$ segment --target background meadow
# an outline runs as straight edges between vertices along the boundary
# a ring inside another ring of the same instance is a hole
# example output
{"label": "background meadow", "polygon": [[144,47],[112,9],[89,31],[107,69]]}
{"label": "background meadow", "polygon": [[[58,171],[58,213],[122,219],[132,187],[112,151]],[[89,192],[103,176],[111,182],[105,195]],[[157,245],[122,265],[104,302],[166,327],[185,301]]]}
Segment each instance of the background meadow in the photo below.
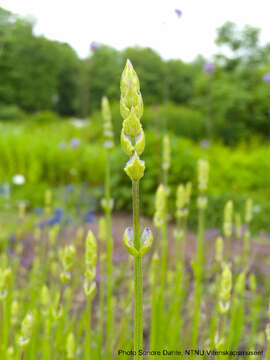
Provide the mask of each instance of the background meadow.
{"label": "background meadow", "polygon": [[[147,143],[142,158],[147,166],[140,184],[141,224],[152,229],[154,241],[151,249],[143,258],[143,294],[144,328],[143,333],[145,356],[155,359],[163,357],[153,352],[168,349],[163,358],[196,358],[190,349],[225,351],[258,351],[254,354],[235,354],[245,358],[270,359],[269,303],[270,179],[270,44],[260,44],[260,29],[248,25],[242,28],[229,21],[216,30],[217,53],[209,60],[200,55],[190,62],[164,59],[152,48],[130,47],[121,51],[107,45],[91,42],[89,57],[81,59],[70,45],[35,35],[32,21],[0,8],[0,282],[0,359],[56,360],[133,358],[129,351],[133,349],[133,310],[134,304],[133,259],[126,251],[122,240],[125,228],[132,225],[132,196],[130,180],[124,171],[127,157],[121,149],[120,138],[123,120],[119,112],[120,80],[127,58],[131,60],[140,80],[144,111],[141,121]],[[108,149],[104,144],[109,130],[114,146]],[[102,96],[108,96],[110,107],[101,110]],[[172,15],[181,20],[182,12],[172,8]],[[201,358],[225,358],[204,353]]]}

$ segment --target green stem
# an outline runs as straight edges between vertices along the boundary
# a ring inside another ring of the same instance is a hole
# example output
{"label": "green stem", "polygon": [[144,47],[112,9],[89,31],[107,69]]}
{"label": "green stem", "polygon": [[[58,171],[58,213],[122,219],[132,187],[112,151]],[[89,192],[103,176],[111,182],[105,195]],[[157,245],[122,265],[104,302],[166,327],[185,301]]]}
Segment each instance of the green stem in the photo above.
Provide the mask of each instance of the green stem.
{"label": "green stem", "polygon": [[[135,291],[135,300],[134,323],[134,350],[136,354],[134,360],[142,359],[138,351],[143,348],[143,290],[142,267],[142,260],[141,256],[134,257],[134,269]],[[132,184],[133,206],[133,219],[134,241],[134,245],[139,252],[140,248],[140,234],[139,211],[139,181],[133,181]]]}
{"label": "green stem", "polygon": [[112,280],[113,267],[112,261],[113,243],[111,233],[111,209],[110,204],[111,200],[110,195],[110,162],[109,153],[106,149],[106,168],[105,185],[106,209],[106,227],[107,249],[107,311],[106,334],[106,339],[107,343],[106,350],[106,359],[110,360],[111,356],[112,346],[111,344],[112,334],[113,314],[112,305],[113,279]]}
{"label": "green stem", "polygon": [[268,340],[267,345],[267,350],[265,358],[265,360],[270,360],[270,340]]}
{"label": "green stem", "polygon": [[195,349],[197,345],[200,320],[200,307],[201,303],[202,281],[203,258],[204,223],[204,210],[200,208],[199,212],[199,216],[198,237],[197,246],[196,263],[194,264],[195,270],[195,305],[193,321],[192,344],[192,349]]}
{"label": "green stem", "polygon": [[[158,269],[158,261],[153,260],[153,271],[152,273],[153,277],[152,298],[152,304],[151,311],[152,309],[151,320],[151,327],[150,344],[150,348],[152,351],[157,349],[158,321],[158,311],[157,304],[158,306],[157,298],[158,292],[157,294],[158,285],[157,281],[158,281],[157,277]],[[150,358],[154,359],[154,356]]]}
{"label": "green stem", "polygon": [[[99,359],[102,360],[102,356],[103,356],[102,352],[103,336],[104,312],[104,281],[101,281],[100,283],[99,298],[99,324],[98,326],[99,330],[98,345]],[[100,272],[101,276],[103,275],[104,263],[104,261],[100,261]]]}
{"label": "green stem", "polygon": [[85,360],[90,360],[91,358],[91,299],[88,295],[87,299],[87,303],[86,318],[86,323],[85,344]]}

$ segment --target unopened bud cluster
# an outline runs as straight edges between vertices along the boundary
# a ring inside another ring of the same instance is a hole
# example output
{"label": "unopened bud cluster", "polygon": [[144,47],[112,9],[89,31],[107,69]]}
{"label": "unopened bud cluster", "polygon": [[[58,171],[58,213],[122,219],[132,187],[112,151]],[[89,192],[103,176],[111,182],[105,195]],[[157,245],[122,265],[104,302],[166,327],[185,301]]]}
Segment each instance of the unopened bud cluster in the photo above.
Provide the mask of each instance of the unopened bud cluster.
{"label": "unopened bud cluster", "polygon": [[220,286],[219,301],[219,311],[223,314],[227,313],[229,309],[230,305],[230,301],[232,285],[232,276],[231,271],[229,265],[226,264],[223,269]]}
{"label": "unopened bud cluster", "polygon": [[104,136],[104,147],[108,149],[114,147],[114,136],[112,124],[111,119],[111,114],[109,102],[107,98],[107,97],[104,96],[102,99],[102,105],[101,103],[102,111],[103,122]]}
{"label": "unopened bud cluster", "polygon": [[24,349],[29,343],[32,335],[34,324],[34,314],[30,311],[29,311],[22,322],[21,331],[18,341],[19,345],[23,347]]}
{"label": "unopened bud cluster", "polygon": [[209,170],[209,164],[207,160],[200,159],[198,163],[198,187],[199,191],[198,204],[198,208],[201,209],[205,209],[207,205],[207,200],[206,193],[208,184]]}
{"label": "unopened bud cluster", "polygon": [[86,238],[85,249],[85,268],[86,266],[85,274],[84,289],[86,296],[92,297],[94,295],[96,288],[96,282],[94,281],[96,274],[97,251],[97,243],[94,234],[90,231],[89,231]]}
{"label": "unopened bud cluster", "polygon": [[162,183],[158,188],[156,193],[155,200],[155,206],[154,223],[156,227],[160,228],[165,223],[166,219],[166,207],[167,195],[165,187]]}
{"label": "unopened bud cluster", "polygon": [[71,279],[71,271],[74,267],[74,265],[76,253],[75,247],[73,245],[69,245],[64,248],[64,249],[60,254],[61,263],[62,263],[63,270],[60,275],[61,279],[61,281],[65,283]]}
{"label": "unopened bud cluster", "polygon": [[8,294],[9,282],[11,278],[12,274],[10,267],[5,269],[0,269],[0,301],[4,299],[5,299]]}
{"label": "unopened bud cluster", "polygon": [[145,138],[143,129],[140,120],[143,114],[143,102],[140,90],[139,80],[135,71],[130,61],[127,60],[125,68],[122,74],[120,86],[121,91],[120,106],[120,113],[124,120],[121,135],[121,144],[124,151],[130,158],[125,167],[125,171],[132,181],[138,181],[143,177],[145,168],[144,162],[139,157],[144,150],[145,144]]}
{"label": "unopened bud cluster", "polygon": [[224,234],[226,237],[230,237],[232,234],[232,228],[233,210],[233,203],[231,200],[227,202],[224,209],[224,217],[223,230]]}
{"label": "unopened bud cluster", "polygon": [[220,235],[216,240],[216,247],[215,258],[217,263],[222,264],[223,262],[223,250],[224,246],[222,237]]}
{"label": "unopened bud cluster", "polygon": [[169,137],[167,134],[163,139],[163,148],[162,165],[162,169],[166,171],[168,171],[170,167],[171,157],[170,152],[171,154],[170,146],[170,142]]}
{"label": "unopened bud cluster", "polygon": [[176,218],[184,218],[188,216],[189,210],[190,197],[191,195],[192,185],[190,182],[185,185],[187,186],[182,185],[182,184],[178,186],[176,196],[176,212],[175,214]]}

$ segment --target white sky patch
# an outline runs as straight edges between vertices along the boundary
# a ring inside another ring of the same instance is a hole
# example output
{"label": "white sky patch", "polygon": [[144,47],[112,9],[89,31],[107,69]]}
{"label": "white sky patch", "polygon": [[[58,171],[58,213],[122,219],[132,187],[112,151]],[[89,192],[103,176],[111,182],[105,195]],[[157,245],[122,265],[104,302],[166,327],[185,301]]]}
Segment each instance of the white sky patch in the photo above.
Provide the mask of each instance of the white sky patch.
{"label": "white sky patch", "polygon": [[[81,57],[89,56],[89,46],[92,41],[109,45],[119,50],[129,46],[135,46],[150,47],[154,49],[165,58],[180,58],[186,61],[193,60],[199,53],[209,58],[217,51],[214,42],[216,35],[216,29],[229,20],[240,26],[247,24],[258,27],[262,29],[261,36],[262,43],[270,41],[269,0],[248,1],[244,0],[229,0],[225,1],[215,0],[168,0],[164,1],[150,0],[78,0],[74,1],[54,0],[0,0],[0,6],[11,11],[24,16],[30,15],[36,19],[35,33],[51,39],[69,43]],[[182,10],[182,15],[179,19],[174,11],[176,8]]]}

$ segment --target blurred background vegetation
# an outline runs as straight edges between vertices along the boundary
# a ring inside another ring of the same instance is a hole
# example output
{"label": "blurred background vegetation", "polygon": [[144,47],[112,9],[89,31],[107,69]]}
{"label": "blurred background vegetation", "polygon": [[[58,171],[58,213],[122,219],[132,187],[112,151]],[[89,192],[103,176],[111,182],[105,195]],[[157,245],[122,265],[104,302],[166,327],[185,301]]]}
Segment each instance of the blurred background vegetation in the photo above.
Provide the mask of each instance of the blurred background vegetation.
{"label": "blurred background vegetation", "polygon": [[[256,214],[253,224],[254,230],[264,230],[270,232],[269,214],[270,180],[270,149],[269,145],[270,129],[270,84],[265,76],[270,70],[270,44],[262,46],[259,40],[259,29],[247,26],[241,29],[229,21],[217,30],[216,43],[219,49],[211,64],[200,55],[190,64],[179,60],[164,60],[151,48],[129,48],[119,51],[105,45],[92,46],[89,58],[81,59],[68,44],[49,40],[33,33],[33,23],[0,7],[0,179],[2,184],[11,184],[11,198],[27,200],[29,208],[40,205],[44,197],[44,192],[49,186],[56,192],[63,186],[71,184],[88,184],[97,198],[102,197],[104,178],[104,156],[100,107],[101,97],[106,94],[112,105],[112,114],[117,146],[112,155],[113,179],[113,193],[117,209],[129,209],[131,203],[128,179],[122,170],[126,160],[119,147],[119,137],[122,120],[119,113],[119,80],[127,57],[131,60],[140,78],[145,108],[143,123],[147,138],[147,145],[144,157],[148,171],[142,184],[142,209],[146,215],[152,215],[154,194],[160,179],[160,154],[162,133],[167,129],[171,137],[172,147],[172,165],[169,180],[173,194],[179,183],[191,180],[196,184],[196,164],[199,157],[209,158],[211,169],[209,193],[208,221],[211,226],[220,226],[222,208],[228,199],[233,199],[237,207],[242,208],[247,197],[254,198],[254,210]],[[23,186],[12,184],[12,180],[17,173],[26,177]],[[196,223],[196,209],[193,203],[194,210],[191,214],[191,225]],[[174,213],[172,198],[170,214]]]}

